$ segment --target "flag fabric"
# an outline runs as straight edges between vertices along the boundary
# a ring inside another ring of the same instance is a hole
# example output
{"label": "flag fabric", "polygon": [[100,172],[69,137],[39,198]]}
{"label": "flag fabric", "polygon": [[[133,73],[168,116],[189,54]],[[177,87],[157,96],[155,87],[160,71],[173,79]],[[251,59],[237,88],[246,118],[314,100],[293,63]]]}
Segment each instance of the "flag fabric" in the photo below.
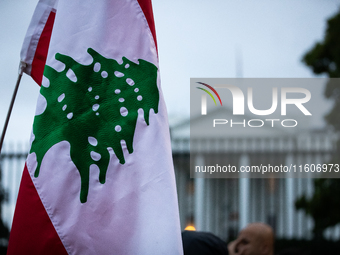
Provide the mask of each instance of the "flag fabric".
{"label": "flag fabric", "polygon": [[21,64],[24,72],[31,76],[40,86],[41,83],[45,64],[51,35],[53,27],[55,17],[57,0],[40,0],[37,5],[30,24],[25,37],[21,52]]}
{"label": "flag fabric", "polygon": [[20,187],[9,243],[8,254],[179,254],[183,253],[180,229],[177,198],[166,109],[160,84],[157,48],[151,0],[127,0],[101,1],[77,0],[71,1],[59,0],[56,6],[56,13],[39,95],[31,139],[31,148],[26,163]]}

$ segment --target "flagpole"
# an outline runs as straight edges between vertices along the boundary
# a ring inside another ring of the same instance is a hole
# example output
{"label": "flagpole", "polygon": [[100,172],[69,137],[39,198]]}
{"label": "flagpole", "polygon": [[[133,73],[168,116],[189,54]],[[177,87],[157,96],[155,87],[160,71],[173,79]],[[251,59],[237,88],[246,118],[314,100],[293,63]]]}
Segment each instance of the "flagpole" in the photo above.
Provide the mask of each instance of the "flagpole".
{"label": "flagpole", "polygon": [[10,117],[13,107],[14,103],[17,93],[23,72],[24,68],[26,65],[26,63],[21,62],[19,67],[19,71],[17,80],[16,84],[12,97],[7,115],[2,132],[0,143],[0,155],[1,153],[1,152],[5,135],[8,125]]}

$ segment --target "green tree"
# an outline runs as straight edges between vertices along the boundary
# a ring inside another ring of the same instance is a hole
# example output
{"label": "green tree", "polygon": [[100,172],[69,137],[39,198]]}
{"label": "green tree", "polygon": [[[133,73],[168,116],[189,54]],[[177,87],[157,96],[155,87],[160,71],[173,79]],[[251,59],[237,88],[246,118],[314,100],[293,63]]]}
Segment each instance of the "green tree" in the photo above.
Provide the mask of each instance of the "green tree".
{"label": "green tree", "polygon": [[[313,196],[309,199],[303,196],[298,199],[295,204],[297,209],[303,210],[314,219],[314,238],[318,239],[322,239],[324,230],[328,227],[333,226],[340,222],[340,179],[315,179],[314,184],[315,190]],[[313,48],[304,55],[303,62],[312,69],[315,74],[325,74],[331,78],[340,78],[340,9],[339,12],[332,17],[327,22],[327,29],[323,41],[316,43]],[[324,91],[324,95],[329,99],[333,101],[333,107],[329,113],[325,116],[327,123],[332,126],[335,132],[340,132],[340,89],[339,82],[329,80]],[[338,140],[335,156],[330,160],[334,163],[340,163],[340,144]]]}

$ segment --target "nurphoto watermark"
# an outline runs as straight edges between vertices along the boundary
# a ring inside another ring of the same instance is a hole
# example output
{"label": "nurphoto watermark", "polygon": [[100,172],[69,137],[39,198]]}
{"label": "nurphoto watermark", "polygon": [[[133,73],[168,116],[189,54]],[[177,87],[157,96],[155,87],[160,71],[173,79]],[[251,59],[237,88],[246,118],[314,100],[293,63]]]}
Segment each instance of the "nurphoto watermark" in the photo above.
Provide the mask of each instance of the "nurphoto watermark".
{"label": "nurphoto watermark", "polygon": [[191,177],[218,178],[237,178],[241,177],[258,178],[340,178],[340,161],[339,134],[325,121],[325,117],[331,108],[331,102],[324,95],[324,89],[327,83],[331,82],[340,87],[340,79],[310,78],[191,78],[190,84],[190,161]]}

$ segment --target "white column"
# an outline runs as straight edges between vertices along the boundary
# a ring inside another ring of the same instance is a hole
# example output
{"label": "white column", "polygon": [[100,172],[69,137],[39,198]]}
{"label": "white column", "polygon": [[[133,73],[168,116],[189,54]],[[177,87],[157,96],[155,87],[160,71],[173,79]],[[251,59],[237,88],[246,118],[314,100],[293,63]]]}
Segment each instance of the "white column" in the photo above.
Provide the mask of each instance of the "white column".
{"label": "white column", "polygon": [[278,217],[277,233],[277,237],[280,238],[286,237],[285,236],[285,226],[286,228],[285,221],[286,214],[285,209],[286,211],[285,204],[286,192],[285,188],[286,184],[286,179],[279,179],[279,189],[278,194],[279,194],[278,198],[279,202],[279,208],[277,213]]}
{"label": "white column", "polygon": [[[194,198],[195,205],[194,218],[194,223],[196,230],[201,231],[205,230],[204,229],[204,205],[205,185],[205,179],[203,178],[195,178],[194,181],[194,193],[195,191]],[[203,156],[199,155],[197,155],[195,161],[195,165],[204,166],[204,160]]]}
{"label": "white column", "polygon": [[205,194],[206,200],[204,201],[205,209],[205,215],[204,230],[209,232],[213,232],[213,217],[214,217],[213,213],[215,209],[214,200],[214,188],[211,181],[213,180],[211,179],[206,179],[205,182]]}
{"label": "white column", "polygon": [[[286,238],[293,238],[294,234],[294,210],[295,206],[294,201],[294,178],[286,178],[286,191],[285,189],[286,195],[286,208],[287,212],[286,221]],[[288,166],[293,163],[293,159],[292,155],[288,155],[286,159],[286,164],[284,165]]]}
{"label": "white column", "polygon": [[[314,184],[313,186],[314,179],[310,178],[311,179],[307,179],[308,183],[307,193],[307,197],[310,198],[313,196],[314,192]],[[307,217],[307,226],[308,234],[307,238],[312,238],[312,231],[314,226],[314,222],[312,218],[311,217]]]}
{"label": "white column", "polygon": [[[250,201],[249,203],[250,195],[250,180],[249,178],[245,178],[246,175],[241,175],[240,174],[241,178],[239,178],[239,230],[240,230],[245,227],[250,223],[250,219],[249,215],[250,211]],[[250,161],[248,156],[244,154],[244,155],[241,156],[240,161],[240,166],[248,166],[250,165]]]}

